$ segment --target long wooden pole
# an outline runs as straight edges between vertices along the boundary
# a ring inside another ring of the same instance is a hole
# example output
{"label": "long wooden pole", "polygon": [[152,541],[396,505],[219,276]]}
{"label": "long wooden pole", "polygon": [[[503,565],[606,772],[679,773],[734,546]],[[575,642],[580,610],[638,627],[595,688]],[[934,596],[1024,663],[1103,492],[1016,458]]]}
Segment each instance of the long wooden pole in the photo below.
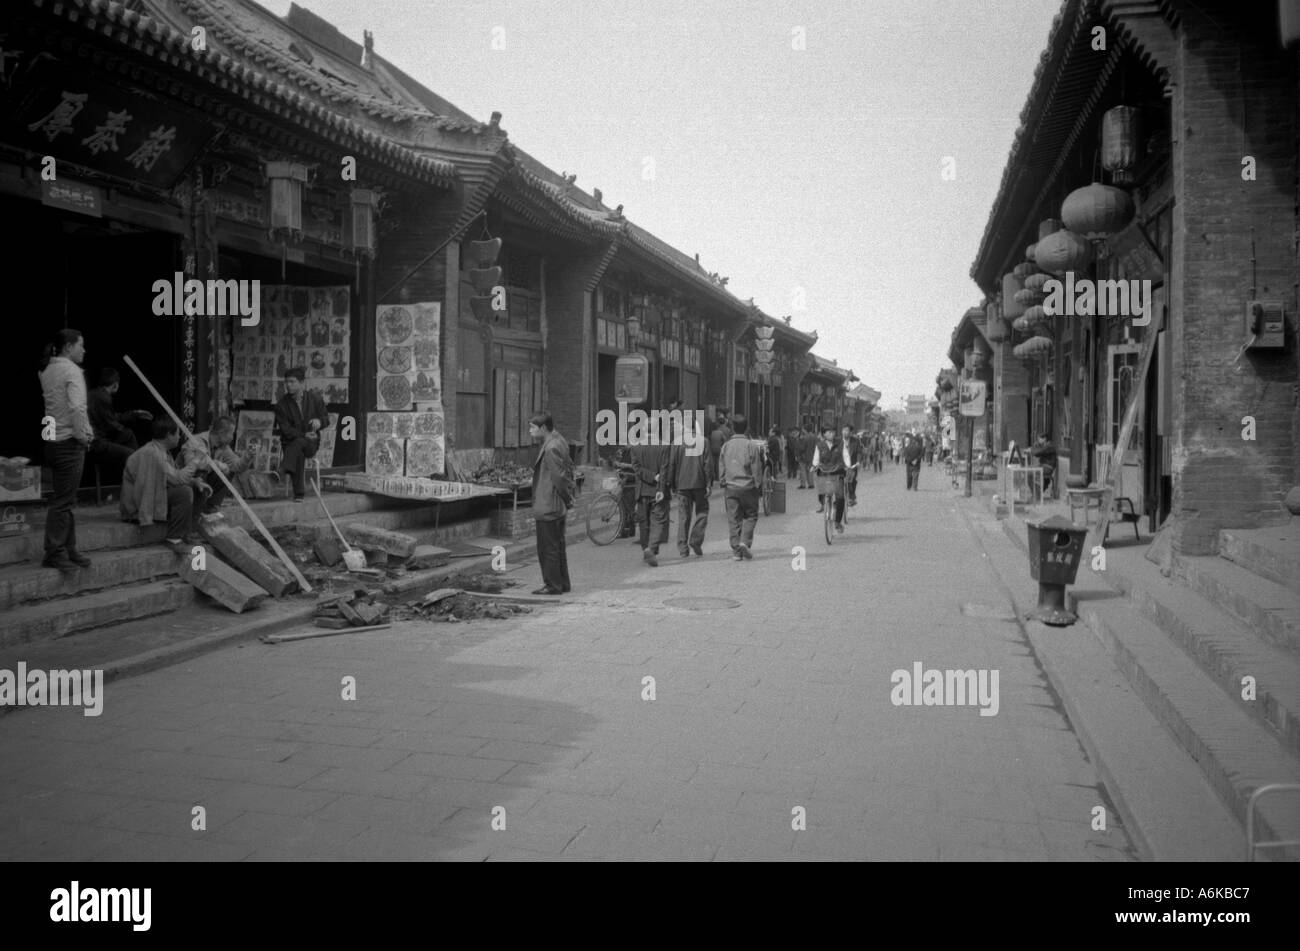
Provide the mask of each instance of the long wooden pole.
{"label": "long wooden pole", "polygon": [[[277,556],[288,569],[298,583],[303,592],[311,593],[313,589],[294,563],[284,551],[224,473],[215,464],[211,470],[215,472]],[[193,434],[129,356],[123,356],[124,363],[137,375],[148,390],[177,425],[187,442],[194,438]]]}

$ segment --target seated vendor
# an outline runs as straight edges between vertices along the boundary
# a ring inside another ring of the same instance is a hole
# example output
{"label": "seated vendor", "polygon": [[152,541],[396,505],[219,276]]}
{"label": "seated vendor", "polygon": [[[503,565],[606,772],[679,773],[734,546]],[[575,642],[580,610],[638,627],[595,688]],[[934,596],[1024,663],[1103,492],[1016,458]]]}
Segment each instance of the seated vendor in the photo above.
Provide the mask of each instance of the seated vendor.
{"label": "seated vendor", "polygon": [[196,531],[200,502],[212,493],[210,487],[196,475],[196,466],[190,465],[177,469],[171,455],[181,441],[177,426],[170,418],[163,417],[152,421],[153,440],[129,456],[124,470],[120,511],[122,519],[146,526],[158,521],[167,521],[165,543],[180,551],[201,540]]}
{"label": "seated vendor", "polygon": [[1057,450],[1054,444],[1047,439],[1046,435],[1040,433],[1035,442],[1028,452],[1036,458],[1037,464],[1043,468],[1043,485],[1045,491],[1050,488],[1054,480],[1054,474],[1058,464]]}
{"label": "seated vendor", "polygon": [[250,468],[253,454],[251,449],[240,455],[232,449],[235,432],[235,422],[229,417],[218,417],[208,431],[196,434],[183,448],[183,462],[187,467],[192,466],[200,478],[209,486],[211,493],[202,509],[204,514],[215,512],[229,495],[230,491],[214,470],[218,470],[230,478]]}
{"label": "seated vendor", "polygon": [[99,385],[89,391],[87,401],[88,414],[92,425],[93,438],[88,450],[88,460],[108,466],[115,477],[138,446],[137,438],[127,424],[135,420],[152,420],[152,415],[144,410],[135,410],[119,413],[114,410],[113,398],[120,388],[120,373],[112,367],[105,367],[100,372]]}

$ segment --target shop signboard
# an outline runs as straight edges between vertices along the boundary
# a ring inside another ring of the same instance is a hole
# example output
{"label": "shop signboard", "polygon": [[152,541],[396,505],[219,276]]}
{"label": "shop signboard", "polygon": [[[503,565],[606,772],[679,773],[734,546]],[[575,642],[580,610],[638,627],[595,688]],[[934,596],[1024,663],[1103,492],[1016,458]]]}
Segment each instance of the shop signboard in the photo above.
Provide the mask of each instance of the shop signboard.
{"label": "shop signboard", "polygon": [[110,84],[73,69],[65,61],[50,56],[35,60],[4,98],[4,140],[10,144],[103,173],[169,189],[217,130],[198,114],[173,108],[155,95]]}
{"label": "shop signboard", "polygon": [[1160,256],[1147,237],[1140,225],[1135,221],[1122,231],[1110,238],[1108,242],[1110,256],[1120,264],[1128,278],[1150,280],[1158,283],[1164,279],[1165,271]]}
{"label": "shop signboard", "polygon": [[984,415],[986,400],[986,381],[975,379],[960,381],[960,412],[961,416],[976,417]]}
{"label": "shop signboard", "polygon": [[102,191],[95,186],[60,177],[55,181],[42,181],[42,204],[76,212],[97,218],[102,217]]}
{"label": "shop signboard", "polygon": [[619,357],[616,362],[614,382],[615,386],[615,397],[618,402],[638,404],[648,400],[649,360],[642,354],[631,354]]}

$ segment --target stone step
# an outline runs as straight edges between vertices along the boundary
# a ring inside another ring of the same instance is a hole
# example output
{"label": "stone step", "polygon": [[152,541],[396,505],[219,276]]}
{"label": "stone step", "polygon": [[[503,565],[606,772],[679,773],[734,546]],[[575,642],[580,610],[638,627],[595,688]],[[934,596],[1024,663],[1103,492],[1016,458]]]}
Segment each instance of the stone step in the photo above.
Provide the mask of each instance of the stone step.
{"label": "stone step", "polygon": [[1219,556],[1237,564],[1256,575],[1300,593],[1300,526],[1294,518],[1290,525],[1263,529],[1225,529],[1219,533]]}
{"label": "stone step", "polygon": [[[1125,599],[1091,599],[1077,603],[1080,619],[1102,640],[1115,663],[1147,706],[1199,765],[1211,785],[1244,828],[1248,800],[1255,789],[1271,783],[1300,783],[1300,762],[1283,748],[1274,734],[1237,706],[1214,682],[1153,623],[1135,613]],[[1300,796],[1279,796],[1262,799],[1256,811],[1257,840],[1300,839]],[[1300,858],[1300,848],[1285,850],[1287,859]],[[1282,858],[1275,849],[1271,858]]]}
{"label": "stone step", "polygon": [[196,593],[190,586],[174,578],[143,584],[127,585],[85,594],[17,607],[6,611],[0,619],[0,646],[7,647],[39,640],[62,637],[81,631],[125,621],[167,613],[195,601]]}
{"label": "stone step", "polygon": [[59,598],[66,599],[80,594],[174,576],[177,572],[175,554],[163,545],[151,545],[129,549],[95,551],[91,566],[66,575],[56,569],[26,564],[9,566],[0,570],[0,609],[6,610],[21,604]]}
{"label": "stone step", "polygon": [[[1129,578],[1123,579],[1123,587],[1135,607],[1180,646],[1236,705],[1273,730],[1287,749],[1300,758],[1300,657],[1261,638],[1234,617],[1178,582],[1160,578]],[[1243,678],[1254,677],[1255,700],[1245,700]]]}
{"label": "stone step", "polygon": [[[157,523],[146,528],[120,521],[116,504],[77,509],[77,530],[78,550],[88,554],[96,550],[129,548],[161,542],[166,527]],[[250,502],[254,511],[268,528],[325,520],[327,514],[313,494],[303,503],[273,499]],[[26,514],[34,528],[20,536],[0,539],[0,566],[28,561],[39,562],[44,553],[44,511],[37,510]],[[358,493],[328,493],[326,497],[330,512],[336,519],[408,504],[395,500]],[[242,527],[256,535],[252,522],[236,503],[222,507],[221,512],[231,525]]]}
{"label": "stone step", "polygon": [[1300,595],[1290,589],[1251,572],[1237,564],[1222,558],[1177,556],[1174,560],[1174,570],[1194,591],[1240,620],[1256,634],[1277,646],[1300,655]]}

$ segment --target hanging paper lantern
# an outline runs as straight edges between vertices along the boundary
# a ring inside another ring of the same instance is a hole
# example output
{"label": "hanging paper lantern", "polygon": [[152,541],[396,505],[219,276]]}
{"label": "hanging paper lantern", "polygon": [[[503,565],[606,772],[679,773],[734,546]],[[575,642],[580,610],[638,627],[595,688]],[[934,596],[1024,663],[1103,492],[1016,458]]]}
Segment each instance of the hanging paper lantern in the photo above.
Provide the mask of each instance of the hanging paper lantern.
{"label": "hanging paper lantern", "polygon": [[1038,233],[1038,239],[1040,242],[1046,237],[1058,231],[1062,230],[1062,224],[1058,219],[1050,218],[1040,222]]}
{"label": "hanging paper lantern", "polygon": [[1051,339],[1039,336],[1035,336],[1013,348],[1013,354],[1019,358],[1031,358],[1043,354],[1049,353],[1053,347],[1053,343]]}
{"label": "hanging paper lantern", "polygon": [[1041,305],[1035,305],[1027,308],[1023,316],[1027,321],[1037,324],[1041,323],[1045,324],[1050,320],[1044,309]]}
{"label": "hanging paper lantern", "polygon": [[1023,281],[1029,276],[1038,270],[1035,264],[1028,262],[1022,262],[1013,269],[1013,274],[1021,281],[1023,287]]}
{"label": "hanging paper lantern", "polygon": [[986,320],[985,333],[989,341],[996,343],[1006,339],[1008,335],[1008,325],[999,314],[999,309],[996,303],[992,302],[987,304],[985,312]]}
{"label": "hanging paper lantern", "polygon": [[1044,299],[1043,292],[1026,288],[1016,293],[1015,297],[1016,301],[1026,307],[1030,307],[1034,305],[1041,304]]}
{"label": "hanging paper lantern", "polygon": [[1035,322],[1030,320],[1024,316],[1020,316],[1014,321],[1012,326],[1018,332],[1022,334],[1027,334],[1031,333]]}
{"label": "hanging paper lantern", "polygon": [[1036,243],[1032,243],[1026,249],[1025,256],[1027,261],[1031,262],[1035,262],[1035,257]]}
{"label": "hanging paper lantern", "polygon": [[1047,281],[1051,279],[1050,275],[1042,272],[1028,276],[1024,282],[1024,289],[1035,291],[1041,294],[1044,292],[1044,286]]}
{"label": "hanging paper lantern", "polygon": [[1060,230],[1046,237],[1038,243],[1037,256],[1039,267],[1048,272],[1059,275],[1071,270],[1082,272],[1091,261],[1093,256],[1093,247],[1085,238],[1071,230]]}
{"label": "hanging paper lantern", "polygon": [[1123,229],[1133,217],[1135,209],[1132,199],[1121,189],[1096,182],[1070,193],[1062,204],[1061,215],[1066,227],[1090,240],[1102,240]]}
{"label": "hanging paper lantern", "polygon": [[1003,276],[1002,283],[1002,309],[1004,318],[1010,320],[1023,314],[1025,308],[1015,301],[1015,294],[1021,290],[1023,286],[1019,278],[1012,273],[1008,273]]}
{"label": "hanging paper lantern", "polygon": [[1102,117],[1102,132],[1101,165],[1112,173],[1112,180],[1119,185],[1133,181],[1132,171],[1140,156],[1140,112],[1136,107],[1118,106],[1109,110]]}

